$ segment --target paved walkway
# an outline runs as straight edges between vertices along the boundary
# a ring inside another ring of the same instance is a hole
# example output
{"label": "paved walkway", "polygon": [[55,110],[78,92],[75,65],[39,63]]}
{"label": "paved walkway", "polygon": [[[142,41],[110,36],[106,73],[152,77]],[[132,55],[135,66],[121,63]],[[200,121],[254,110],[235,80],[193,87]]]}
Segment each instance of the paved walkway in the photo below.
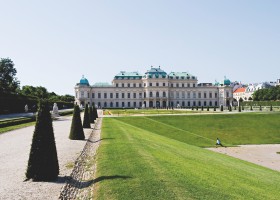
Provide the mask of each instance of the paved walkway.
{"label": "paved walkway", "polygon": [[[53,122],[54,131],[58,156],[60,171],[58,180],[55,182],[34,182],[30,181],[24,182],[25,178],[25,174],[34,130],[34,126],[32,126],[0,134],[0,199],[58,199],[61,189],[65,182],[65,177],[70,175],[74,165],[75,160],[77,159],[86,143],[86,140],[82,141],[69,140],[68,136],[70,132],[71,117],[60,117],[59,120]],[[86,138],[87,139],[92,131],[92,129],[84,129]]]}
{"label": "paved walkway", "polygon": [[225,148],[221,147],[215,148],[207,148],[213,151],[228,155],[234,157],[247,161],[266,167],[275,170],[280,171],[280,154],[277,154],[277,152],[280,152],[280,144],[266,144],[262,145],[240,145],[237,147],[229,147]]}

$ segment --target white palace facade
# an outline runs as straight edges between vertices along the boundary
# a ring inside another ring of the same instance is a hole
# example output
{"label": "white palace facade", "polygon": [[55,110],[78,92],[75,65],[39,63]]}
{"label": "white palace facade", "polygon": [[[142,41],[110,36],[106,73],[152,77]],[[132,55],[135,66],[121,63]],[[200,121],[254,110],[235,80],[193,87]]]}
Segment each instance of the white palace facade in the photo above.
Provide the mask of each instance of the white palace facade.
{"label": "white palace facade", "polygon": [[185,72],[172,72],[168,74],[160,68],[151,67],[143,76],[137,72],[128,72],[122,71],[114,77],[112,84],[104,83],[98,83],[90,85],[87,79],[84,76],[75,87],[75,101],[78,105],[93,104],[93,103],[100,108],[156,108],[177,107],[208,106],[212,107],[215,106],[217,107],[222,105],[227,106],[232,105],[233,101],[233,87],[228,79],[224,79],[223,81],[214,83],[198,83],[197,77]]}

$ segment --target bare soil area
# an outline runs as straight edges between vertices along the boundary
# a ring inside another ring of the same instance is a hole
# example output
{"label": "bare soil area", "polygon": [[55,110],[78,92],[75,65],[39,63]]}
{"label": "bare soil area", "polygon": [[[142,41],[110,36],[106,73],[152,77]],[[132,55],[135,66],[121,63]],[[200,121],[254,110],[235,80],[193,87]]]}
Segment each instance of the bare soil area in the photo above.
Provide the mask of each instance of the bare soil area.
{"label": "bare soil area", "polygon": [[244,160],[250,162],[269,168],[275,170],[280,171],[280,154],[277,154],[277,152],[280,152],[280,144],[267,144],[263,145],[240,145],[237,147],[230,147],[224,148],[226,147],[210,148],[207,149],[224,154]]}

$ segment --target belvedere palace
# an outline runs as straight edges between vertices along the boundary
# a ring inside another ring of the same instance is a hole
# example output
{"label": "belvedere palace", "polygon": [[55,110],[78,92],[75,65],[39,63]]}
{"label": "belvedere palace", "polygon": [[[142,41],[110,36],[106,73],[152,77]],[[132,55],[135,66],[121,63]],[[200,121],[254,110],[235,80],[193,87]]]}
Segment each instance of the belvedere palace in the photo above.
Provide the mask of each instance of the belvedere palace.
{"label": "belvedere palace", "polygon": [[220,82],[210,83],[198,83],[197,77],[186,72],[171,72],[168,74],[159,67],[152,67],[143,75],[137,72],[130,72],[122,71],[115,76],[111,84],[105,83],[97,83],[90,85],[88,80],[84,77],[75,85],[75,102],[79,105],[92,104],[93,103],[100,108],[156,108],[179,107],[206,106],[228,106],[233,104],[233,87],[231,84],[230,80],[226,79]]}

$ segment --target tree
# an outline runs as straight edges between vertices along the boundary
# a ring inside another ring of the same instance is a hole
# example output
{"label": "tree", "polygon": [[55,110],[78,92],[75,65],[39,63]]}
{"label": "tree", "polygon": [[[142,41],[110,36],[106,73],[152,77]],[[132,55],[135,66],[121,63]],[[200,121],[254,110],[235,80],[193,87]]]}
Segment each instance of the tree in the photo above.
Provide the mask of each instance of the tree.
{"label": "tree", "polygon": [[75,105],[74,107],[74,111],[72,121],[71,128],[70,132],[69,139],[74,140],[84,140],[85,138],[83,129],[80,115],[80,109],[78,105]]}
{"label": "tree", "polygon": [[221,111],[223,111],[223,105],[221,105],[220,110]]}
{"label": "tree", "polygon": [[209,105],[207,108],[207,111],[209,111]]}
{"label": "tree", "polygon": [[238,109],[238,111],[241,112],[241,106],[239,104]]}
{"label": "tree", "polygon": [[15,76],[17,72],[18,71],[14,68],[14,64],[12,60],[8,58],[1,58],[0,61],[0,94],[6,93],[10,94],[11,93],[16,93],[16,90],[19,89],[19,82]]}
{"label": "tree", "polygon": [[33,136],[31,148],[28,163],[26,174],[26,179],[33,179],[33,181],[52,181],[57,179],[59,172],[59,167],[53,129],[51,116],[49,110],[49,105],[47,101],[42,101],[39,103],[39,107],[36,121],[35,130]]}
{"label": "tree", "polygon": [[270,111],[273,111],[272,105],[270,105]]}
{"label": "tree", "polygon": [[84,111],[83,127],[84,128],[91,128],[90,123],[89,112],[88,105],[87,103]]}
{"label": "tree", "polygon": [[253,108],[251,104],[250,106],[250,110],[253,111]]}
{"label": "tree", "polygon": [[216,106],[214,106],[214,111],[216,111]]}

